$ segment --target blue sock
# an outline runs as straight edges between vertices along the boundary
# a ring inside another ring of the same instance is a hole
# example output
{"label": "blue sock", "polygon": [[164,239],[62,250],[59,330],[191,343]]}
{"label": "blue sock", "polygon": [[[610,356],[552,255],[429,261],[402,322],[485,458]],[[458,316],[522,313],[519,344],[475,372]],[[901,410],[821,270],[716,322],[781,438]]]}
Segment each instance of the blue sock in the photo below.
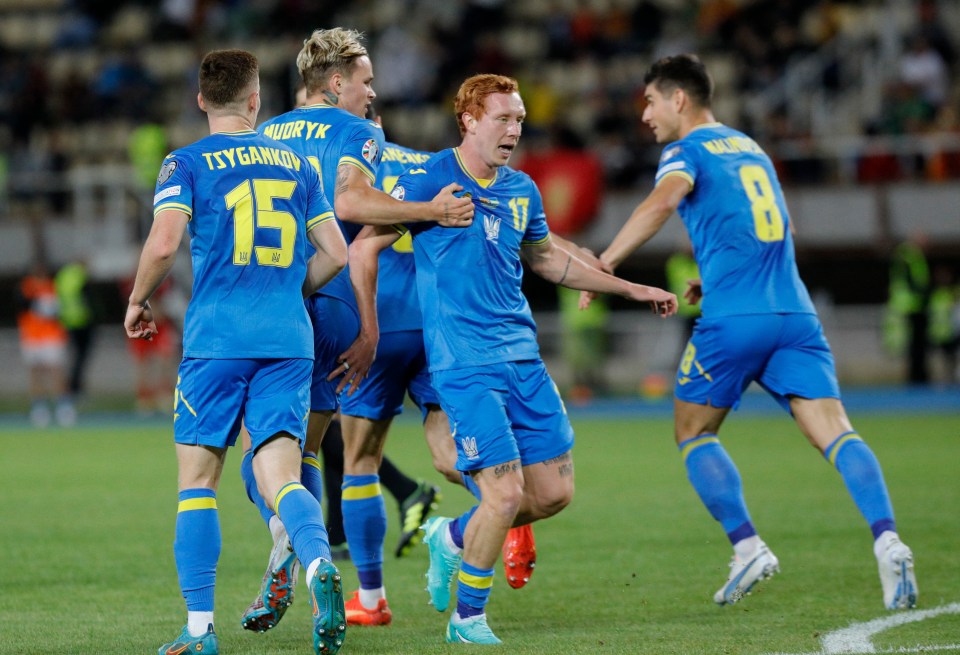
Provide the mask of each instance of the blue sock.
{"label": "blue sock", "polygon": [[461,472],[460,475],[464,485],[469,492],[479,501],[481,498],[481,493],[478,486],[469,473]]}
{"label": "blue sock", "polygon": [[484,613],[493,583],[494,568],[482,569],[463,561],[461,564],[458,578],[457,599],[457,614],[462,618],[466,618]]}
{"label": "blue sock", "polygon": [[249,499],[255,504],[259,511],[261,516],[269,528],[270,520],[274,514],[260,494],[256,482],[253,469],[253,454],[252,450],[248,450],[244,454],[241,464],[240,473]]}
{"label": "blue sock", "polygon": [[738,470],[715,434],[704,434],[681,442],[678,446],[685,463],[689,480],[713,518],[720,522],[732,544],[756,534],[743,496],[741,479]]}
{"label": "blue sock", "polygon": [[179,498],[174,547],[174,553],[180,586],[188,611],[212,612],[214,608],[214,591],[217,565],[221,548],[221,535],[218,517],[215,491],[207,488],[193,488],[179,492]]}
{"label": "blue sock", "polygon": [[470,519],[476,511],[479,506],[474,506],[466,512],[451,522],[449,528],[451,537],[455,545],[462,549],[464,545],[463,537],[468,523]]}
{"label": "blue sock", "polygon": [[344,474],[343,479],[341,505],[342,509],[344,529],[349,546],[351,559],[357,568],[361,589],[376,589],[382,586],[383,546],[387,529],[387,519],[385,506],[378,475],[350,475]]}
{"label": "blue sock", "polygon": [[302,457],[301,474],[301,482],[308,491],[317,499],[318,503],[322,503],[324,482],[322,469],[315,453],[304,452]]}
{"label": "blue sock", "polygon": [[324,525],[322,511],[318,502],[300,482],[290,482],[282,487],[278,493],[274,502],[277,513],[284,525],[299,560],[306,569],[317,557],[331,560],[331,555],[327,531]]}
{"label": "blue sock", "polygon": [[869,525],[875,540],[884,531],[896,531],[892,505],[878,460],[867,444],[854,432],[847,432],[835,439],[825,451],[824,455],[838,470],[852,498]]}

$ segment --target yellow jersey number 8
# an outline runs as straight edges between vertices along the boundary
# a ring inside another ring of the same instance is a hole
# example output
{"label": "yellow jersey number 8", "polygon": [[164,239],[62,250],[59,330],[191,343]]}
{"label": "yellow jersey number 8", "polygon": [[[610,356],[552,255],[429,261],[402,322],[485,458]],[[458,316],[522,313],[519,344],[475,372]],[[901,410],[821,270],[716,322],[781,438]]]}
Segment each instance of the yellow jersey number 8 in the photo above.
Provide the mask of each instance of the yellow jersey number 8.
{"label": "yellow jersey number 8", "polygon": [[761,242],[775,242],[784,240],[784,223],[782,215],[776,202],[776,198],[768,175],[763,167],[756,165],[748,165],[740,167],[739,172],[741,182],[750,201],[756,235]]}
{"label": "yellow jersey number 8", "polygon": [[[250,265],[251,250],[259,265],[285,268],[290,266],[293,260],[297,230],[296,218],[288,212],[275,210],[272,203],[276,199],[290,199],[296,188],[296,182],[291,181],[255,179],[244,181],[223,197],[228,210],[233,210],[235,242],[233,264],[243,266]],[[280,247],[254,246],[254,227],[280,229]]]}

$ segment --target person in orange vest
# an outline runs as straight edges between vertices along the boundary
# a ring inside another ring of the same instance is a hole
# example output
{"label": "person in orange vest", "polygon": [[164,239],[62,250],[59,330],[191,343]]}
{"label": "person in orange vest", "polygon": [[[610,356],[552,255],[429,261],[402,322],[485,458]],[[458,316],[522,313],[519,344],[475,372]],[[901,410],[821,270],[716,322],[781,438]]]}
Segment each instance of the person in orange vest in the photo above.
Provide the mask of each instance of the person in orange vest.
{"label": "person in orange vest", "polygon": [[59,319],[59,306],[53,281],[43,263],[36,263],[31,271],[21,282],[19,290],[17,319],[22,356],[29,371],[31,404],[30,419],[35,427],[47,427],[55,416],[58,425],[69,426],[75,422],[76,414],[73,404],[66,392],[64,370],[66,358],[67,334]]}

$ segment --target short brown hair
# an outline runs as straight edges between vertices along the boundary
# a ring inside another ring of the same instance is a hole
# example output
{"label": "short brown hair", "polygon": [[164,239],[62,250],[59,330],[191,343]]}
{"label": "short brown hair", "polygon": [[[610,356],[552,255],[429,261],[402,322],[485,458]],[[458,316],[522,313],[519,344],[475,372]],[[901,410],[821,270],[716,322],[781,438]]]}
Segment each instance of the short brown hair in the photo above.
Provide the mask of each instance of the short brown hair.
{"label": "short brown hair", "polygon": [[669,94],[678,88],[683,90],[696,105],[702,108],[710,109],[713,90],[713,83],[703,63],[696,55],[689,53],[664,57],[653,63],[645,75],[644,80],[645,85],[653,84],[661,94]]}
{"label": "short brown hair", "polygon": [[202,60],[199,71],[199,88],[205,102],[214,107],[223,107],[242,100],[250,84],[259,74],[258,60],[254,55],[244,50],[230,49],[209,52]]}
{"label": "short brown hair", "polygon": [[313,94],[324,87],[332,74],[339,73],[345,77],[351,77],[353,67],[357,59],[368,54],[361,42],[363,34],[357,31],[337,27],[325,30],[315,30],[305,42],[297,57],[296,64],[309,94]]}
{"label": "short brown hair", "polygon": [[462,83],[459,89],[454,102],[455,113],[461,137],[465,134],[466,130],[462,119],[464,113],[469,113],[478,119],[483,115],[483,107],[484,101],[487,96],[500,93],[507,94],[519,92],[519,86],[516,80],[507,76],[492,74],[479,74],[469,78]]}

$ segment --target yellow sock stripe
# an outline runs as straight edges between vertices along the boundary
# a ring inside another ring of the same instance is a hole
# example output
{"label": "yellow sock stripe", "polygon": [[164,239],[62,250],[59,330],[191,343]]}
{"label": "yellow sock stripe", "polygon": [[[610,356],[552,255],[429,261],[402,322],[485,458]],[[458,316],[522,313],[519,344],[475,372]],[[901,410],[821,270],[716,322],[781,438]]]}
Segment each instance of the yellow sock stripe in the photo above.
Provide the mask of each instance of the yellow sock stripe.
{"label": "yellow sock stripe", "polygon": [[493,576],[478,576],[466,573],[461,569],[458,576],[458,581],[462,584],[478,589],[487,589],[492,587],[493,583]]}
{"label": "yellow sock stripe", "polygon": [[196,412],[189,404],[181,391],[179,394],[180,399],[194,417],[198,416]]}
{"label": "yellow sock stripe", "polygon": [[342,489],[342,500],[362,500],[382,495],[381,488],[379,482],[366,485],[347,487]]}
{"label": "yellow sock stripe", "polygon": [[861,437],[855,433],[850,433],[838,439],[834,445],[830,453],[829,460],[832,466],[836,466],[836,460],[840,450],[846,443],[853,440],[862,441]]}
{"label": "yellow sock stripe", "polygon": [[691,451],[701,446],[712,443],[719,444],[719,438],[715,436],[704,438],[696,439],[691,443],[689,443],[681,449],[681,455],[685,463]]}
{"label": "yellow sock stripe", "polygon": [[307,490],[301,483],[292,482],[284,486],[276,495],[273,507],[275,512],[277,512],[281,501],[289,492],[299,489]]}
{"label": "yellow sock stripe", "polygon": [[179,501],[178,506],[178,513],[187,511],[209,509],[217,509],[216,498],[208,497],[199,497],[201,498],[196,498]]}
{"label": "yellow sock stripe", "polygon": [[302,462],[303,464],[314,467],[319,471],[322,472],[322,468],[317,458],[311,456],[309,457],[303,457]]}

